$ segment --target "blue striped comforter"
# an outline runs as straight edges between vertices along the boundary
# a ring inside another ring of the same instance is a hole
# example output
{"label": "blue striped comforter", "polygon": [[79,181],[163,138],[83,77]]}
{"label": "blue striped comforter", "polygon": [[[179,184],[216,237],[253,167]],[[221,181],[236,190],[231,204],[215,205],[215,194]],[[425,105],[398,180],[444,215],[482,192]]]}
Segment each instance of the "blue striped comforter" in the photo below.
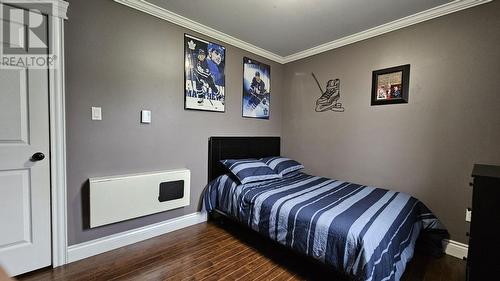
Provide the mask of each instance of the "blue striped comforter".
{"label": "blue striped comforter", "polygon": [[330,265],[354,279],[379,281],[384,280],[399,280],[408,262],[413,256],[415,244],[421,230],[442,229],[441,224],[423,203],[407,194],[388,190],[299,173],[279,179],[241,185],[229,175],[222,175],[208,185],[204,195],[204,207],[209,213],[216,208],[233,217],[260,233],[286,246]]}

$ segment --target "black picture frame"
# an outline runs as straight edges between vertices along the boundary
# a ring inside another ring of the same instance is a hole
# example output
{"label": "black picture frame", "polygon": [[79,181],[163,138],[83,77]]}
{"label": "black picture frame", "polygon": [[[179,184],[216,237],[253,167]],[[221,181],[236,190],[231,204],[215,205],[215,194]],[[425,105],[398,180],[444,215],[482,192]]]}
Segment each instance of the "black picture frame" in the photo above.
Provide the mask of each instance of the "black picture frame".
{"label": "black picture frame", "polygon": [[372,72],[372,79],[371,102],[372,106],[378,105],[397,104],[408,103],[409,95],[409,86],[410,64],[403,65],[377,70]]}
{"label": "black picture frame", "polygon": [[[225,64],[226,48],[219,44],[185,33],[184,37],[184,110],[208,111],[211,112],[225,113],[225,101],[226,97],[225,88]],[[197,91],[197,84],[194,69],[196,61],[195,54],[197,52],[201,49],[206,53],[206,59],[208,61],[212,48],[217,48],[221,54],[222,60],[217,66],[218,68],[218,77],[211,71],[208,72],[212,80],[213,81],[207,84],[214,84],[220,93],[215,94],[213,90],[204,90],[203,98],[199,98]],[[204,99],[202,104],[197,103],[196,100],[199,100]],[[191,45],[194,43],[194,47]]]}

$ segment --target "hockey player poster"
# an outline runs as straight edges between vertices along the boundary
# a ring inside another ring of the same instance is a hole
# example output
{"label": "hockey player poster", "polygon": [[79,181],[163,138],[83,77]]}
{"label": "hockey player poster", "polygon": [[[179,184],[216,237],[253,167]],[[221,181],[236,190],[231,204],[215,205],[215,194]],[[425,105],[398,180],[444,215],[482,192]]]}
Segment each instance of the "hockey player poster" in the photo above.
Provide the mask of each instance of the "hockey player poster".
{"label": "hockey player poster", "polygon": [[263,119],[269,119],[270,111],[270,66],[245,57],[243,60],[244,69],[243,86],[243,102],[242,107],[243,113],[243,117],[247,117]]}
{"label": "hockey player poster", "polygon": [[225,112],[225,107],[224,103],[225,97],[225,48],[217,44],[213,43],[185,34],[184,40],[185,58],[185,109],[203,110],[208,111]]}

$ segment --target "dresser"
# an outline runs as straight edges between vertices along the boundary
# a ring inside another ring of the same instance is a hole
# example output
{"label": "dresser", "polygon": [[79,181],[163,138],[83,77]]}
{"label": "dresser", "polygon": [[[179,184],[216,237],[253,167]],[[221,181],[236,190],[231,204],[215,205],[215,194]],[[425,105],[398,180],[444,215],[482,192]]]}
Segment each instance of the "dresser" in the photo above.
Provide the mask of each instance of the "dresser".
{"label": "dresser", "polygon": [[473,181],[471,185],[473,189],[472,208],[472,218],[470,226],[468,255],[467,262],[467,281],[500,280],[500,274],[500,171],[500,166],[484,165],[474,165],[472,173]]}

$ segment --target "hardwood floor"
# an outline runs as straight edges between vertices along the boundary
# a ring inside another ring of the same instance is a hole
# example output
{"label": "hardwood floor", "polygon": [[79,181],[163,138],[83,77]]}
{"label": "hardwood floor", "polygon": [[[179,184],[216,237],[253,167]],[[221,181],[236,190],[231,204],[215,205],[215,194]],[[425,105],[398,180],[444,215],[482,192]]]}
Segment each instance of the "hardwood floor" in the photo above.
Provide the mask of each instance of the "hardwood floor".
{"label": "hardwood floor", "polygon": [[[342,280],[342,278],[325,266],[298,255],[248,230],[229,222],[222,224],[210,222],[197,225],[112,251],[54,269],[49,268],[18,276],[18,280],[69,280],[73,281],[84,280],[277,280]],[[417,254],[408,267],[403,278],[404,281],[465,281],[465,262],[449,256],[437,259]]]}

